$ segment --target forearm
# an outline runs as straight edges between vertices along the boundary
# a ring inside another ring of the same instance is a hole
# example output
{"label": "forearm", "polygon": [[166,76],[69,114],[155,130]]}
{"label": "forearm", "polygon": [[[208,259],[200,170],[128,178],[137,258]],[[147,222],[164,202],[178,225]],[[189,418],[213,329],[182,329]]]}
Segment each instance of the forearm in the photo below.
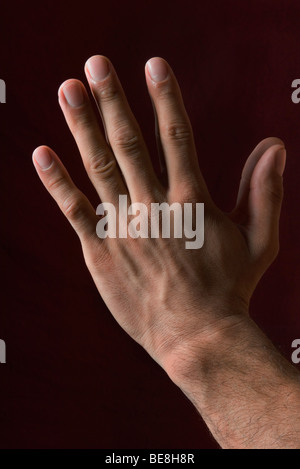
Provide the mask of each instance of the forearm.
{"label": "forearm", "polygon": [[182,390],[197,408],[215,438],[223,449],[290,449],[300,448],[300,374],[290,363],[286,361],[256,325],[248,318],[209,335],[202,344],[195,342],[184,347],[166,361],[166,370],[171,378]]}

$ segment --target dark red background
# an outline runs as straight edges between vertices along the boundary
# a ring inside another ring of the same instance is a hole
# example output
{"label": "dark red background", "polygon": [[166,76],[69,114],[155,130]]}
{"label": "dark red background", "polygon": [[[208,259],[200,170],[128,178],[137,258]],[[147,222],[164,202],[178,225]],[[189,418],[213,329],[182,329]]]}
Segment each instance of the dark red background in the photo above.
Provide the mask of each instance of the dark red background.
{"label": "dark red background", "polygon": [[84,80],[83,65],[89,56],[100,53],[108,56],[114,63],[153,155],[155,151],[153,114],[144,79],[144,64],[152,56],[159,55],[167,59],[178,77],[195,133],[201,167],[215,200],[226,210],[233,206],[243,162],[254,146],[266,136],[279,136],[287,143],[288,159],[285,180],[285,199],[282,218],[280,256],[259,285],[252,302],[251,314],[290,360],[292,340],[300,337],[299,239],[300,107],[291,102],[291,82],[300,76],[300,4],[298,0],[151,1],[94,1],[84,2],[1,2],[1,36],[0,77],[7,83],[7,104],[0,106],[1,128],[1,233],[2,281],[0,336],[7,344],[7,364],[0,366],[0,448],[218,448],[194,408],[157,365],[118,326],[102,302],[85,267],[77,238],[38,179],[31,162],[31,152],[39,144],[48,144],[61,156],[77,184],[88,194],[96,206],[97,200],[85,174],[76,148],[57,103],[57,90],[62,81],[73,76]]}

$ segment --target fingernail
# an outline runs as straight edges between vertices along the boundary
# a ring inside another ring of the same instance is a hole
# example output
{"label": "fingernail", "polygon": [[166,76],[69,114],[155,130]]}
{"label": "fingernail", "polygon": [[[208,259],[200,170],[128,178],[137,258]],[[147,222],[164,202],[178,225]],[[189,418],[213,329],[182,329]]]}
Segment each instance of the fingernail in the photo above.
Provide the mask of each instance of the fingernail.
{"label": "fingernail", "polygon": [[77,82],[74,81],[62,86],[62,91],[68,103],[71,107],[77,107],[81,106],[84,102],[84,96],[82,88],[82,86]]}
{"label": "fingernail", "polygon": [[147,62],[147,67],[149,72],[152,79],[156,82],[164,81],[168,76],[169,72],[166,62],[163,59],[156,57],[151,59]]}
{"label": "fingernail", "polygon": [[274,165],[275,170],[281,177],[283,174],[285,169],[286,161],[286,152],[285,148],[281,147],[275,154]]}
{"label": "fingernail", "polygon": [[53,160],[49,150],[44,147],[43,148],[39,148],[34,151],[33,153],[33,157],[35,161],[42,170],[46,170],[50,168],[52,166]]}
{"label": "fingernail", "polygon": [[88,60],[86,64],[91,77],[93,81],[98,82],[104,80],[108,75],[110,71],[110,68],[109,63],[106,58],[105,58],[101,56],[93,56]]}

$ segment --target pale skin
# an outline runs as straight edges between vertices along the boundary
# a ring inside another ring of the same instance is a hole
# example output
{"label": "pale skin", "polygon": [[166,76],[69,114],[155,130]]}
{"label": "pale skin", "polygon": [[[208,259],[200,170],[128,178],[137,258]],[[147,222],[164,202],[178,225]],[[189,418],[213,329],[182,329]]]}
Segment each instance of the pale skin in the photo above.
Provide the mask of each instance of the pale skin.
{"label": "pale skin", "polygon": [[[129,203],[142,202],[149,207],[152,202],[203,202],[205,206],[205,244],[200,250],[186,250],[183,239],[131,239],[99,239],[96,234],[96,225],[99,219],[90,203],[75,185],[57,155],[49,147],[41,146],[34,151],[33,160],[39,177],[79,236],[87,266],[104,301],[121,327],[145,349],[194,404],[222,448],[300,448],[300,373],[284,359],[249,317],[249,303],[257,283],[278,254],[279,245],[278,229],[283,190],[282,177],[285,165],[286,153],[283,142],[277,138],[264,139],[254,150],[245,163],[235,208],[228,215],[215,206],[197,163],[208,156],[196,151],[191,126],[174,73],[166,61],[160,58],[152,58],[145,66],[146,83],[156,112],[160,144],[166,164],[167,180],[156,175],[140,129],[130,109],[113,65],[105,56],[93,56],[86,62],[85,71],[90,88],[99,108],[105,131],[100,129],[84,84],[76,80],[68,80],[59,88],[59,102],[69,127],[75,139],[88,175],[101,200],[118,206],[118,195],[127,194]],[[215,165],[219,156],[209,155]]]}

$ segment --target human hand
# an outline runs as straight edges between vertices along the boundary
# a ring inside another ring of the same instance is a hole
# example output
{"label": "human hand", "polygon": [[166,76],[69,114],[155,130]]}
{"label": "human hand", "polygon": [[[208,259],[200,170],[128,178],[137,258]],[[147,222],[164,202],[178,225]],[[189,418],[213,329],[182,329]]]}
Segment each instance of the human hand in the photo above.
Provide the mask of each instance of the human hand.
{"label": "human hand", "polygon": [[278,253],[278,228],[282,196],[282,177],[286,155],[282,141],[274,138],[264,140],[256,148],[247,161],[242,174],[237,204],[230,214],[223,213],[213,202],[200,171],[191,126],[184,107],[179,87],[172,71],[164,60],[155,57],[148,64],[145,71],[147,86],[157,114],[160,138],[167,169],[168,183],[164,185],[155,173],[139,127],[130,109],[112,64],[103,56],[94,56],[87,63],[85,69],[89,85],[99,107],[108,141],[99,127],[84,85],[76,80],[68,80],[59,89],[59,101],[69,127],[76,141],[86,170],[102,201],[113,203],[118,210],[119,195],[127,195],[129,203],[142,202],[149,208],[152,202],[205,203],[205,240],[203,248],[196,250],[185,249],[185,239],[172,238],[122,239],[99,239],[96,234],[96,226],[99,219],[90,203],[74,184],[58,157],[50,148],[42,146],[35,150],[33,160],[41,180],[79,236],[87,266],[101,295],[118,323],[139,343],[171,374],[178,360],[189,356],[195,344],[204,344],[219,331],[238,324],[247,317],[250,298],[260,278]]}

